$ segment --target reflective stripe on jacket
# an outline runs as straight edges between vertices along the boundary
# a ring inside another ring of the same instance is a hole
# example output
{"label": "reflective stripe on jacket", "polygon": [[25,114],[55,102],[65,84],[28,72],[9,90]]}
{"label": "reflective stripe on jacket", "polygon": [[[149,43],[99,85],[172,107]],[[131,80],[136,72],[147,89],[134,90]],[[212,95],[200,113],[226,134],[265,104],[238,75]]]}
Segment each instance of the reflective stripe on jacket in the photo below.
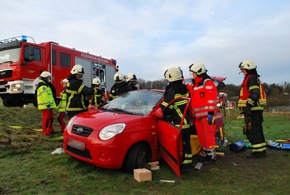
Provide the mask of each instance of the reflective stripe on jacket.
{"label": "reflective stripe on jacket", "polygon": [[91,96],[93,93],[93,88],[90,88],[84,85],[82,81],[83,80],[77,80],[79,79],[73,77],[68,79],[69,81],[69,82],[66,89],[67,95],[67,100],[66,111],[83,111],[87,110],[87,105],[88,107],[89,102],[86,98],[86,96]]}
{"label": "reflective stripe on jacket", "polygon": [[67,94],[65,90],[60,94],[60,102],[58,106],[58,112],[65,112],[66,110],[66,108]]}
{"label": "reflective stripe on jacket", "polygon": [[104,97],[104,93],[102,89],[97,87],[95,88],[94,89],[93,100],[92,104],[96,106],[100,105],[100,104],[104,103],[105,99]]}
{"label": "reflective stripe on jacket", "polygon": [[196,80],[195,78],[196,83],[192,90],[190,90],[192,94],[191,95],[191,101],[192,115],[197,118],[202,117],[207,117],[209,112],[217,113],[216,112],[218,108],[216,98],[217,100],[217,89],[214,83],[211,79],[205,79],[202,84],[201,82],[202,82],[201,78],[197,78]]}
{"label": "reflective stripe on jacket", "polygon": [[37,89],[37,99],[38,109],[41,110],[47,109],[48,105],[51,108],[56,108],[56,105],[51,88],[47,85],[45,81],[41,80],[40,79]]}
{"label": "reflective stripe on jacket", "polygon": [[[260,84],[260,82],[256,75],[252,74],[248,75],[246,75],[241,85],[240,96],[239,95],[238,106],[240,108],[244,108],[247,106],[247,102],[249,102],[255,106],[251,107],[251,110],[263,110],[265,109],[261,106],[264,105],[266,102],[266,95],[264,89]],[[255,101],[250,98],[251,92],[252,91],[257,89],[259,89],[259,100],[257,101]],[[249,79],[253,76],[255,76],[257,79],[257,83],[253,85],[249,86]]]}
{"label": "reflective stripe on jacket", "polygon": [[[180,127],[180,124],[183,116],[183,112],[188,102],[187,100],[181,99],[174,102],[168,107],[168,103],[175,98],[181,97],[181,96],[185,97],[189,97],[189,93],[187,91],[185,94],[175,93],[173,89],[170,89],[166,91],[164,96],[164,100],[161,104],[161,107],[163,111],[164,114],[165,112],[165,117],[167,117],[167,121],[168,120],[173,122],[175,126]],[[189,114],[186,114],[186,115],[183,122],[182,129],[185,129],[190,127],[190,119]],[[169,98],[165,97],[168,95]],[[186,86],[183,87],[186,88]],[[166,106],[167,108],[165,109]]]}

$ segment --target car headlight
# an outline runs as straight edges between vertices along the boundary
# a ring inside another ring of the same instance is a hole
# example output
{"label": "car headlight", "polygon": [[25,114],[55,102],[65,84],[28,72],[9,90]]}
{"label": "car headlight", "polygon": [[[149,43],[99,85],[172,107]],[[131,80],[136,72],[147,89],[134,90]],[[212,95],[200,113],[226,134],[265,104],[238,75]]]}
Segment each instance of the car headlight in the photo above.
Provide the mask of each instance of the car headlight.
{"label": "car headlight", "polygon": [[70,129],[73,123],[73,121],[75,117],[75,116],[71,118],[67,124],[65,129],[67,130]]}
{"label": "car headlight", "polygon": [[125,128],[127,126],[123,123],[118,123],[120,124],[116,124],[110,125],[105,127],[100,131],[99,136],[101,140],[107,140],[122,132]]}

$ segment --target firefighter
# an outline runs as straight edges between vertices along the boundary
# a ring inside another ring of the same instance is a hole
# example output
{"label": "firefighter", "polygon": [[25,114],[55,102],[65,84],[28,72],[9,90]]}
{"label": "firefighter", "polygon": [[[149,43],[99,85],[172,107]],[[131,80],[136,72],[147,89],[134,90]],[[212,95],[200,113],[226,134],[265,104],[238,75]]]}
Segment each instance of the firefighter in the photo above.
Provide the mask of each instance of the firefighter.
{"label": "firefighter", "polygon": [[264,108],[261,104],[263,101],[261,94],[264,94],[260,86],[260,81],[259,79],[260,75],[258,75],[254,62],[249,60],[245,60],[239,64],[239,68],[244,75],[244,79],[241,86],[240,96],[238,102],[238,106],[241,110],[244,115],[245,125],[244,132],[247,138],[250,142],[252,147],[252,153],[246,158],[258,158],[266,156],[266,144],[264,135],[263,130],[262,121],[263,123],[263,112]]}
{"label": "firefighter", "polygon": [[54,130],[52,126],[54,117],[53,110],[51,109],[56,108],[56,103],[54,98],[53,89],[50,87],[53,86],[50,82],[51,82],[51,73],[47,71],[44,71],[40,74],[39,81],[37,88],[37,101],[38,109],[42,111],[42,133],[47,136],[52,137],[55,135]]}
{"label": "firefighter", "polygon": [[[176,98],[181,96],[185,97],[189,97],[189,93],[187,89],[186,85],[183,84],[183,78],[180,69],[173,67],[165,71],[164,75],[165,79],[169,82],[166,92],[164,94],[164,99],[161,104],[161,108],[163,112],[165,119],[172,123],[176,126],[179,127],[183,116],[184,110],[188,102],[187,100],[181,99],[176,101],[168,107],[167,106],[169,102]],[[181,165],[181,172],[188,172],[189,168],[192,163],[192,154],[190,142],[190,117],[189,112],[184,119],[182,127],[182,139],[184,155],[182,164]]]}
{"label": "firefighter", "polygon": [[216,144],[215,139],[215,133],[216,129],[215,118],[217,110],[217,101],[216,103],[217,95],[217,89],[212,79],[207,75],[207,71],[203,63],[195,63],[189,66],[189,71],[192,72],[193,80],[191,86],[188,86],[190,91],[191,97],[191,108],[193,119],[198,137],[202,148],[206,155],[201,161],[201,162],[205,164],[216,161],[215,150],[214,148]]}
{"label": "firefighter", "polygon": [[132,90],[139,90],[141,88],[139,83],[137,82],[137,78],[135,74],[133,73],[129,73],[128,72],[127,77],[126,79],[129,86],[129,89]]}
{"label": "firefighter", "polygon": [[70,72],[71,73],[68,78],[69,83],[68,84],[66,89],[67,95],[67,102],[66,111],[68,112],[68,116],[71,118],[77,114],[80,113],[87,111],[89,102],[86,100],[86,96],[91,95],[93,94],[94,90],[92,87],[88,87],[83,84],[83,80],[84,70],[82,66],[78,64],[77,64],[75,65],[74,65]]}
{"label": "firefighter", "polygon": [[91,98],[91,104],[96,106],[99,107],[105,103],[105,96],[104,92],[102,88],[100,88],[101,80],[97,77],[93,79],[92,84],[94,88],[94,93]]}
{"label": "firefighter", "polygon": [[112,100],[116,98],[122,94],[129,91],[130,89],[127,82],[125,82],[123,74],[118,71],[118,72],[115,73],[114,78],[114,82],[115,82],[113,86],[111,88],[110,93],[109,100]]}
{"label": "firefighter", "polygon": [[[60,101],[58,105],[58,112],[59,112],[58,116],[58,120],[60,124],[61,132],[63,132],[66,126],[65,121],[64,123],[64,119],[68,114],[66,110],[66,106],[67,96],[66,88],[68,83],[68,80],[67,79],[63,79],[61,83],[63,88],[63,90],[60,94]],[[69,120],[69,117],[68,118]]]}

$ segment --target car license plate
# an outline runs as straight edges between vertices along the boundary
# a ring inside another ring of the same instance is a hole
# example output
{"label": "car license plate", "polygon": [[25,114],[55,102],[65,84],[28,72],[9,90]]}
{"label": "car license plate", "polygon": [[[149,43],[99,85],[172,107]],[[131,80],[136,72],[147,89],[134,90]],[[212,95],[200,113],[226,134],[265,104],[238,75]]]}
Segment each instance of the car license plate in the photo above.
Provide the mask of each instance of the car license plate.
{"label": "car license plate", "polygon": [[71,138],[69,138],[68,143],[68,145],[79,150],[84,151],[85,151],[85,143]]}

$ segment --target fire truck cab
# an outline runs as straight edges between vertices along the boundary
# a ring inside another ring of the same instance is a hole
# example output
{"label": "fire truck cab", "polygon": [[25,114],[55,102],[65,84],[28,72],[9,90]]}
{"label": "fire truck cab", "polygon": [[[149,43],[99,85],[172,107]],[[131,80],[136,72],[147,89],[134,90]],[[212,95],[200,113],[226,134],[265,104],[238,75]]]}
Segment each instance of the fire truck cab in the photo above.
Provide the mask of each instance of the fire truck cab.
{"label": "fire truck cab", "polygon": [[[35,92],[38,82],[38,78],[42,71],[49,71],[52,75],[52,82],[56,89],[57,96],[59,96],[62,90],[61,81],[69,76],[71,68],[76,64],[79,64],[83,66],[85,73],[83,79],[85,85],[90,86],[93,78],[98,77],[101,79],[101,87],[106,90],[111,88],[114,83],[113,77],[116,72],[118,67],[115,59],[106,58],[86,52],[63,46],[51,41],[37,44],[32,37],[26,36],[19,36],[6,39],[0,41],[0,96],[3,101],[3,105],[7,107],[18,106],[22,106],[28,103],[34,103],[36,106],[36,96]],[[27,42],[29,37],[33,41]]]}

